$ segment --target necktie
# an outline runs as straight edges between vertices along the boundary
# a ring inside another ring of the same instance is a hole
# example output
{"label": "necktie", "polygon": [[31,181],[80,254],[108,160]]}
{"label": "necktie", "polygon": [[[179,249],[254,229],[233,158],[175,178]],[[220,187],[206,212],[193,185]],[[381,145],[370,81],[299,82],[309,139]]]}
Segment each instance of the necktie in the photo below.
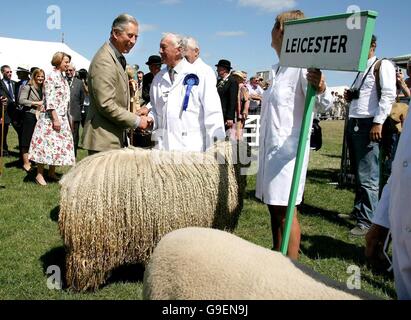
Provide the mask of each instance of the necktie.
{"label": "necktie", "polygon": [[126,67],[126,60],[124,56],[120,56],[119,58],[118,56],[118,59],[122,66],[125,71]]}
{"label": "necktie", "polygon": [[175,71],[172,67],[169,71],[169,75],[170,77],[171,83],[174,83],[174,79]]}
{"label": "necktie", "polygon": [[13,91],[12,89],[10,80],[8,80],[8,89],[10,96],[14,102],[14,96]]}

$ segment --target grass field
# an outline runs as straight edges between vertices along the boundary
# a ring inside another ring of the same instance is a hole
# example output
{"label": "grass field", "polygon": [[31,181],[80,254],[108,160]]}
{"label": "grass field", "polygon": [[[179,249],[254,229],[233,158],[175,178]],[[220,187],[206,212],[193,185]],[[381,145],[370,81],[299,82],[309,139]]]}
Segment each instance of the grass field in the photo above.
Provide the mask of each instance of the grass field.
{"label": "grass field", "polygon": [[[5,158],[5,171],[0,181],[5,188],[0,188],[0,299],[141,299],[143,269],[136,267],[125,268],[114,273],[108,284],[94,293],[74,293],[67,290],[50,290],[47,286],[47,268],[52,265],[64,266],[64,250],[57,226],[59,197],[59,184],[50,184],[46,187],[41,187],[35,184],[33,175],[27,175],[17,167],[16,157]],[[320,151],[311,153],[310,163],[304,201],[301,211],[300,219],[302,228],[301,262],[326,276],[345,283],[352,274],[346,272],[351,265],[359,266],[361,273],[361,283],[362,289],[384,299],[396,298],[392,274],[379,274],[366,267],[364,256],[364,239],[350,237],[348,231],[355,225],[350,222],[339,220],[337,214],[351,212],[354,196],[352,190],[338,189],[336,185],[340,162],[343,121],[325,121],[320,124],[323,129],[323,146]],[[272,248],[268,209],[254,199],[255,177],[251,175],[248,179],[247,194],[243,211],[235,234],[247,240],[267,248]],[[12,128],[9,137],[9,145],[16,151],[16,137]],[[80,160],[86,154],[81,149],[79,155]],[[67,170],[58,169],[60,174]]]}

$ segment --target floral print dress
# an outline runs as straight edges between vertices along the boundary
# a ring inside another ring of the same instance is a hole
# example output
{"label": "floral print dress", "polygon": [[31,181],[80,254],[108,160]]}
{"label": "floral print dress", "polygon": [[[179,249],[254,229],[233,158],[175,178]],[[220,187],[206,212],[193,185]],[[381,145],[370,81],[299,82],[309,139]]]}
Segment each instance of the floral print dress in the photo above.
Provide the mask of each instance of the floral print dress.
{"label": "floral print dress", "polygon": [[[72,133],[69,124],[67,114],[70,98],[70,88],[67,82],[64,78],[61,72],[56,69],[46,76],[44,84],[44,91],[45,107],[42,111],[36,125],[31,142],[29,153],[29,159],[37,163],[42,164],[59,166],[70,165],[74,165],[75,161],[74,149]],[[51,114],[51,110],[55,110],[61,123],[61,128],[60,132],[55,131],[52,126]]]}

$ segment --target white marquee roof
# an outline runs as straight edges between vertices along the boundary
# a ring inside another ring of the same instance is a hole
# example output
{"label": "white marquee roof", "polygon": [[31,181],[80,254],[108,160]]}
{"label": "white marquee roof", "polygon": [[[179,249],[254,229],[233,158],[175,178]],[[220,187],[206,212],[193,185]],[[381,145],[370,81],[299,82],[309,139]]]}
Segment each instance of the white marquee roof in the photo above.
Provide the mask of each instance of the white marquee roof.
{"label": "white marquee roof", "polygon": [[9,65],[14,72],[13,78],[16,79],[15,71],[18,67],[22,67],[28,69],[32,67],[38,67],[44,69],[46,73],[52,70],[51,60],[54,53],[58,51],[62,51],[72,56],[72,62],[78,70],[82,68],[88,70],[90,63],[90,61],[75,51],[71,49],[64,43],[26,40],[2,37],[0,37],[0,65]]}

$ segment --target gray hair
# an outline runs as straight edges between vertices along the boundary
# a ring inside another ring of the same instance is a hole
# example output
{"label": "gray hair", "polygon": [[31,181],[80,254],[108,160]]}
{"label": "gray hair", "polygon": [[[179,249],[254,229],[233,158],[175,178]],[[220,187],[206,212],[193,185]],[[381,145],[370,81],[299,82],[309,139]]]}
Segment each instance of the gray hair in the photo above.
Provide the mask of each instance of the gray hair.
{"label": "gray hair", "polygon": [[121,14],[113,21],[112,28],[112,32],[115,31],[123,32],[129,23],[131,23],[137,26],[138,26],[138,23],[136,19],[132,16],[128,14]]}
{"label": "gray hair", "polygon": [[184,51],[186,47],[185,40],[185,39],[182,35],[174,33],[163,33],[163,36],[161,40],[162,41],[166,38],[170,37],[172,42],[176,48],[180,48],[181,47]]}
{"label": "gray hair", "polygon": [[192,37],[189,36],[184,38],[184,43],[187,48],[194,49],[200,49],[199,45],[196,39]]}

